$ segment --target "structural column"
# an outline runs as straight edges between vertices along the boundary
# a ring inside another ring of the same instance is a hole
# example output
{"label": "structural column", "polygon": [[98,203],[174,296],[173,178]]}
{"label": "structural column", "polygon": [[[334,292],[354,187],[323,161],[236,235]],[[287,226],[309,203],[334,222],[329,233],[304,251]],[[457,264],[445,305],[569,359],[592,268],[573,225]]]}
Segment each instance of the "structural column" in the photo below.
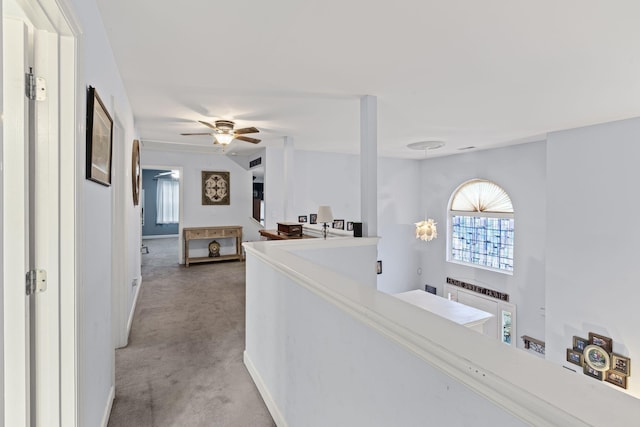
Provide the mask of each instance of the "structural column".
{"label": "structural column", "polygon": [[284,184],[283,213],[283,217],[285,221],[294,221],[294,216],[293,191],[294,173],[293,169],[294,165],[294,149],[293,138],[285,135],[284,140],[284,154],[283,177]]}
{"label": "structural column", "polygon": [[377,97],[369,95],[364,95],[360,101],[360,114],[361,140],[360,149],[361,171],[361,216],[363,223],[363,236],[367,237],[372,237],[377,235]]}

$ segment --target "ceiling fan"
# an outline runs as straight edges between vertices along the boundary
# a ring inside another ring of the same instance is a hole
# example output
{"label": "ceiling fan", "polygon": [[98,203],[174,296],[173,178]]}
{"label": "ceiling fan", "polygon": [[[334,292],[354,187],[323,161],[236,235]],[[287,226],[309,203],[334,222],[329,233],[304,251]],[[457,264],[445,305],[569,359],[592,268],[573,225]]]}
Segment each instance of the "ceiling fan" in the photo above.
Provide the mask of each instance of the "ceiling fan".
{"label": "ceiling fan", "polygon": [[259,143],[262,140],[245,136],[243,134],[256,133],[260,132],[257,128],[253,127],[238,129],[234,129],[235,122],[228,120],[216,120],[214,125],[204,121],[198,121],[213,130],[213,132],[195,133],[183,133],[180,135],[213,135],[215,144],[227,145],[234,139],[240,140],[255,144]]}

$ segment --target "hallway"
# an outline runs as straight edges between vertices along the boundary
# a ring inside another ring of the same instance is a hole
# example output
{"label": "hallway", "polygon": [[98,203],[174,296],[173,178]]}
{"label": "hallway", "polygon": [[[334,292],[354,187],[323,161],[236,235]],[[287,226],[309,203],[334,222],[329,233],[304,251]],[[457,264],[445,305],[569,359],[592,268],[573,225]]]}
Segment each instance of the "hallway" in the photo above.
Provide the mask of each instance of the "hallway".
{"label": "hallway", "polygon": [[109,423],[110,427],[130,426],[143,427],[188,426],[245,426],[266,427],[275,425],[242,361],[244,347],[245,307],[244,262],[227,262],[196,265],[186,268],[177,264],[177,238],[145,240],[150,252],[142,255],[142,269],[143,283],[136,309],[128,346],[116,351],[116,394]]}

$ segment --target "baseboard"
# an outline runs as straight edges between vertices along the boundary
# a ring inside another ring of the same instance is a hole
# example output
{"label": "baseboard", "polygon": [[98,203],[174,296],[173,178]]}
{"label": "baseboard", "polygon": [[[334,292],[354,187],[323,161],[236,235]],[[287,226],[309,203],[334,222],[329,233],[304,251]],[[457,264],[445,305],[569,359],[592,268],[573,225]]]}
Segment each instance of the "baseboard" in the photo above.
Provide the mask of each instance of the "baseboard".
{"label": "baseboard", "polygon": [[173,234],[169,235],[154,235],[142,236],[143,241],[144,240],[157,239],[174,238],[178,238],[179,236],[179,234]]}
{"label": "baseboard", "polygon": [[262,398],[266,405],[275,423],[279,427],[289,427],[286,421],[269,392],[259,373],[253,364],[247,352],[245,350],[243,354],[243,359],[245,366],[247,369]]}
{"label": "baseboard", "polygon": [[110,414],[114,400],[115,396],[115,388],[112,384],[109,394],[106,406],[105,411],[102,418],[101,427],[107,427],[110,416]]}
{"label": "baseboard", "polygon": [[142,276],[139,276],[138,279],[135,293],[128,319],[127,328],[127,343],[129,342],[128,341],[132,325],[134,315],[138,297],[140,293],[140,290],[142,286]]}

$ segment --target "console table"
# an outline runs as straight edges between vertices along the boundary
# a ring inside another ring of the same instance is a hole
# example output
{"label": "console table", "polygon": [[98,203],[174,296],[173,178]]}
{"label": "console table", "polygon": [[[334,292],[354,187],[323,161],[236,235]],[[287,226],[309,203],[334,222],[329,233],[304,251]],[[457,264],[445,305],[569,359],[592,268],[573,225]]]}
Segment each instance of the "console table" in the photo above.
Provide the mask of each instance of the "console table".
{"label": "console table", "polygon": [[264,237],[268,240],[279,240],[302,239],[315,238],[312,236],[307,235],[295,236],[289,236],[285,234],[280,233],[276,230],[259,230],[259,234]]}
{"label": "console table", "polygon": [[[185,267],[189,267],[189,263],[198,263],[231,260],[243,260],[242,249],[242,226],[217,226],[215,227],[192,227],[183,229],[184,243],[184,247]],[[214,239],[216,238],[235,238],[236,252],[235,254],[222,255],[217,257],[189,257],[189,243],[191,240],[204,239]]]}

